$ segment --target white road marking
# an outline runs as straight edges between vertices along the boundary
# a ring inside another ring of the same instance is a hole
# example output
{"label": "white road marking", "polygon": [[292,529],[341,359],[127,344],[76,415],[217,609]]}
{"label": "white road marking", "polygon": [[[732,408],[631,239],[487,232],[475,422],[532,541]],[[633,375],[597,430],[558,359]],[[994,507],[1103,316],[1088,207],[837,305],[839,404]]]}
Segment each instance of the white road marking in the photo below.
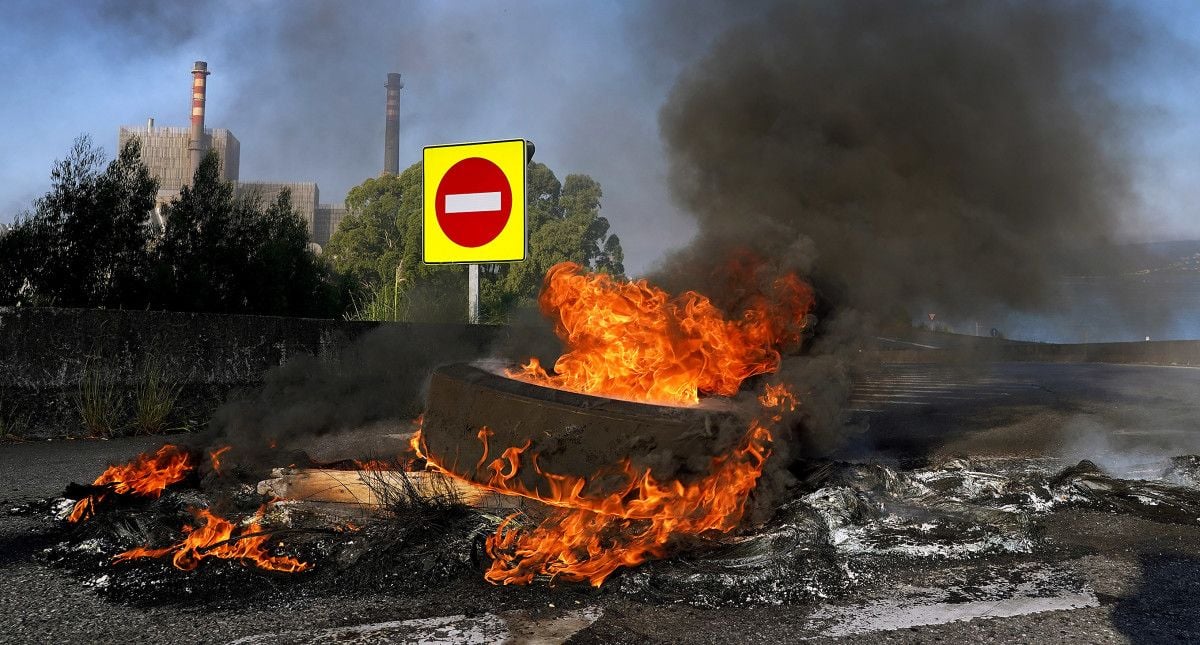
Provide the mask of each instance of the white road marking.
{"label": "white road marking", "polygon": [[877,337],[877,339],[888,342],[912,346],[925,349],[941,349],[940,347],[932,345],[918,343],[909,341],[905,341],[897,339],[884,337]]}
{"label": "white road marking", "polygon": [[604,612],[598,606],[568,611],[554,612],[558,615],[535,618],[520,610],[484,614],[472,617],[461,615],[363,624],[319,630],[297,630],[254,635],[232,641],[231,645],[263,645],[280,642],[310,644],[334,642],[356,644],[380,643],[463,644],[518,643],[534,645],[559,645],[578,632],[594,623]]}
{"label": "white road marking", "polygon": [[500,192],[482,192],[478,193],[448,194],[445,197],[445,213],[464,213],[494,211],[500,210],[502,201]]}
{"label": "white road marking", "polygon": [[1067,592],[1045,597],[1017,597],[985,601],[962,602],[907,606],[901,601],[882,601],[851,607],[829,607],[818,610],[813,615],[823,619],[832,618],[835,622],[824,629],[820,636],[845,636],[970,620],[1019,616],[1036,613],[1079,609],[1099,606],[1099,600],[1091,590]]}

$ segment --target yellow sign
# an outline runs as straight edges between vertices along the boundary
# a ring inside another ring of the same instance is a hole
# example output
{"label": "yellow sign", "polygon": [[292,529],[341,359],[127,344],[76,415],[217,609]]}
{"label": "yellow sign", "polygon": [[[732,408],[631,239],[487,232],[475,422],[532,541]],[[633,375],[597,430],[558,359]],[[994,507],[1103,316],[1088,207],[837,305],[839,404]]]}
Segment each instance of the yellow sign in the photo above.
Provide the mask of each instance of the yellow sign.
{"label": "yellow sign", "polygon": [[425,263],[486,263],[523,261],[526,256],[526,140],[509,140],[424,147],[423,156],[423,259]]}

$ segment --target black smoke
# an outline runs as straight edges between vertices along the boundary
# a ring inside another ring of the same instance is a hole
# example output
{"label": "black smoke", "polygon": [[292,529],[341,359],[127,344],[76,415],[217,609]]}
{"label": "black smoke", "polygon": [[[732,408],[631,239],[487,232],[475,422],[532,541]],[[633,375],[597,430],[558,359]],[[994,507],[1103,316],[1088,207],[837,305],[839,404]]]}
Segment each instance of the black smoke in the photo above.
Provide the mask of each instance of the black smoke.
{"label": "black smoke", "polygon": [[1089,2],[895,2],[883,1],[785,3],[765,8],[719,38],[707,55],[683,73],[662,110],[659,121],[669,154],[671,190],[701,228],[696,243],[667,260],[663,273],[669,279],[707,269],[724,248],[746,246],[809,270],[826,303],[886,318],[913,306],[945,306],[959,312],[1001,307],[1032,311],[1054,298],[1053,279],[1095,270],[1094,249],[1107,245],[1131,196],[1128,137],[1138,113],[1110,92],[1121,65],[1142,42],[1136,20],[1112,5]]}
{"label": "black smoke", "polygon": [[331,349],[325,356],[297,355],[265,375],[263,386],[233,397],[215,412],[204,440],[211,446],[232,445],[228,463],[278,466],[281,456],[301,452],[318,461],[372,457],[394,458],[407,445],[401,436],[415,429],[411,422],[422,413],[425,392],[432,370],[440,364],[471,360],[486,355],[487,347],[502,340],[501,330],[457,325],[415,324],[380,326],[349,343],[330,338]]}

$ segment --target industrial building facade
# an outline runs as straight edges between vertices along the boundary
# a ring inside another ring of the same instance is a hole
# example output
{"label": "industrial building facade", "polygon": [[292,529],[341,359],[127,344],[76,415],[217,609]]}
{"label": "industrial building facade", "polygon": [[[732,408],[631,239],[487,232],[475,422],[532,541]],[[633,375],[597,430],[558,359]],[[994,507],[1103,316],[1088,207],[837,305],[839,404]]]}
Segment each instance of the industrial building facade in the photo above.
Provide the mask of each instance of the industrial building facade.
{"label": "industrial building facade", "polygon": [[[183,186],[190,183],[193,172],[189,155],[190,132],[189,128],[169,127],[155,127],[151,119],[145,127],[121,126],[118,135],[118,150],[135,137],[140,140],[142,158],[152,174],[159,182],[159,198],[168,201],[178,195]],[[204,132],[207,149],[215,150],[219,159],[219,175],[222,181],[236,182],[239,178],[240,144],[236,137],[227,129],[211,129]]]}
{"label": "industrial building facade", "polygon": [[[319,186],[314,182],[275,182],[239,181],[240,143],[232,133],[224,129],[205,130],[206,148],[217,153],[220,180],[234,184],[235,194],[240,197],[257,199],[263,206],[272,203],[284,189],[290,190],[293,209],[305,222],[311,240],[323,248],[345,213],[344,207],[319,203]],[[132,138],[140,138],[142,159],[153,176],[160,181],[156,204],[156,214],[161,219],[162,207],[177,197],[183,186],[190,184],[192,173],[189,149],[190,133],[187,128],[155,127],[151,124],[144,127],[120,127],[117,143],[122,147]]]}
{"label": "industrial building facade", "polygon": [[[164,224],[163,207],[176,198],[183,187],[190,184],[201,157],[210,150],[217,152],[220,179],[234,184],[238,197],[258,199],[263,206],[273,201],[285,189],[289,189],[294,210],[306,223],[310,240],[323,248],[348,213],[344,206],[320,202],[319,188],[315,182],[240,182],[240,141],[227,129],[204,129],[204,117],[207,87],[206,78],[210,73],[204,61],[196,61],[193,70],[191,128],[155,127],[151,118],[145,127],[125,126],[118,129],[118,148],[133,138],[140,139],[142,160],[159,183],[156,205],[152,218],[160,225]],[[385,173],[398,173],[398,125],[399,91],[403,86],[399,74],[392,73],[388,75],[385,133]]]}

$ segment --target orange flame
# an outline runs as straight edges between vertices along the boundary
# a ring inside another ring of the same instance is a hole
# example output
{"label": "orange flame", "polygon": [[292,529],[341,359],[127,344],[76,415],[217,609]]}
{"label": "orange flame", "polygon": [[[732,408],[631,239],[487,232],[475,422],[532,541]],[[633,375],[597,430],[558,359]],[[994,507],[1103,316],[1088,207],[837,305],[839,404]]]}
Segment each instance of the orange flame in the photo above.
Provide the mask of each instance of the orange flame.
{"label": "orange flame", "polygon": [[210,459],[213,471],[219,476],[221,475],[221,466],[220,457],[225,453],[232,449],[232,445],[226,445],[211,452],[210,453]]}
{"label": "orange flame", "polygon": [[393,461],[391,462],[380,459],[368,459],[366,460],[353,460],[353,464],[357,470],[366,471],[386,471],[395,469],[398,462]]}
{"label": "orange flame", "polygon": [[[713,459],[710,474],[691,484],[676,480],[659,483],[648,470],[637,472],[627,459],[620,465],[627,483],[618,491],[600,498],[582,495],[587,479],[545,472],[538,466],[536,453],[529,458],[530,466],[550,484],[549,496],[526,487],[515,477],[528,446],[510,447],[489,464],[487,483],[482,484],[458,475],[427,454],[418,433],[413,445],[432,470],[504,494],[526,497],[562,509],[529,531],[514,525],[515,515],[505,519],[486,543],[486,551],[493,560],[484,578],[495,584],[527,584],[538,575],[570,581],[585,581],[596,587],[620,567],[630,567],[665,554],[674,538],[700,535],[708,531],[729,532],[741,521],[749,494],[757,484],[770,451],[771,432],[756,419],[736,449]],[[785,409],[796,404],[793,396],[782,386],[769,386],[760,401],[767,407]],[[490,433],[482,429],[478,436],[485,444]],[[781,411],[770,415],[770,421],[780,420]]]}
{"label": "orange flame", "polygon": [[[700,394],[734,395],[747,377],[776,371],[781,360],[779,347],[798,341],[814,301],[811,287],[792,273],[773,280],[769,294],[756,294],[742,299],[748,304],[738,320],[728,320],[710,298],[689,290],[675,297],[643,280],[622,282],[602,273],[585,274],[579,265],[565,261],[549,269],[539,301],[542,312],[556,323],[556,332],[569,349],[554,363],[552,375],[534,358],[510,376],[546,386],[631,400],[675,404],[697,404]],[[754,272],[756,263],[740,257],[735,273]]]}
{"label": "orange flame", "polygon": [[[153,454],[144,453],[125,465],[110,466],[93,482],[93,486],[106,486],[115,494],[129,494],[158,498],[166,487],[184,479],[194,467],[190,453],[172,444],[166,444]],[[73,523],[91,517],[95,512],[96,506],[108,495],[102,492],[85,497],[77,502],[67,520]]]}
{"label": "orange flame", "polygon": [[184,571],[195,570],[203,559],[210,557],[248,562],[262,569],[286,572],[299,572],[308,569],[310,565],[292,557],[271,555],[266,549],[266,542],[271,536],[260,529],[260,522],[266,507],[262,506],[240,532],[234,524],[216,515],[207,509],[193,509],[193,514],[204,523],[198,528],[184,526],[185,539],[166,548],[154,549],[138,547],[113,557],[114,563],[143,558],[157,558],[171,555],[173,566]]}

